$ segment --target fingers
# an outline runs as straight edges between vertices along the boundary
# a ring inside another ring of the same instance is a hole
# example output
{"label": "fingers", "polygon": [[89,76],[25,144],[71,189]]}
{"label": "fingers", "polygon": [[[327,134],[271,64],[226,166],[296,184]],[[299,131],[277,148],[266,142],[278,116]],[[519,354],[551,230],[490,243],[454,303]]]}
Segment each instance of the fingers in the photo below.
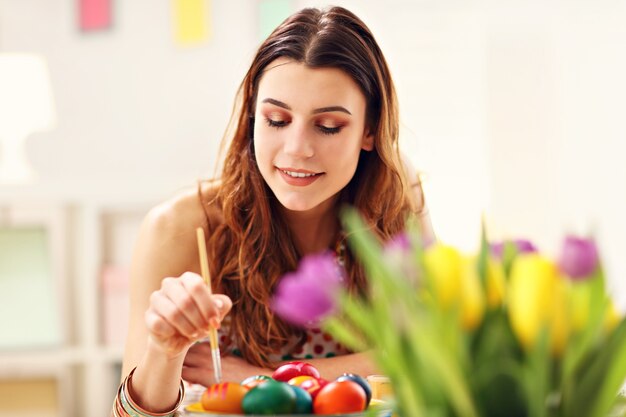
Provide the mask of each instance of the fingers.
{"label": "fingers", "polygon": [[218,310],[220,322],[228,313],[232,307],[232,300],[227,296],[223,294],[214,294],[213,297],[214,302]]}
{"label": "fingers", "polygon": [[[211,323],[211,319],[219,317],[220,312],[215,302],[215,297],[211,295],[204,281],[199,275],[191,273],[185,273],[179,278],[182,285],[181,291],[183,290],[190,296],[197,310],[192,310],[194,314],[198,312],[199,318],[193,317],[193,319],[200,320],[202,328],[207,328],[210,324],[219,329],[219,322],[220,320],[215,323]],[[192,312],[190,308],[189,312]]]}
{"label": "fingers", "polygon": [[145,320],[148,330],[159,339],[174,336],[177,332],[175,328],[171,325],[159,314],[153,309],[149,308],[145,313]]}
{"label": "fingers", "polygon": [[197,274],[185,273],[179,278],[165,278],[162,282],[162,291],[166,298],[171,302],[173,307],[177,311],[170,311],[169,313],[175,315],[175,318],[181,320],[181,324],[185,327],[184,321],[190,324],[194,329],[203,330],[208,328],[210,317],[217,315],[217,310],[211,301],[206,288],[202,280]]}
{"label": "fingers", "polygon": [[176,336],[183,336],[191,342],[209,334],[210,327],[219,328],[221,320],[229,312],[233,302],[226,295],[211,295],[203,279],[198,274],[187,272],[176,278],[167,277],[163,281],[160,289],[151,294],[149,308],[145,315],[145,321],[151,333],[158,339],[163,340]]}
{"label": "fingers", "polygon": [[198,327],[191,322],[187,317],[191,313],[186,313],[182,310],[189,307],[189,303],[182,307],[176,304],[172,299],[177,297],[166,291],[160,290],[153,293],[150,298],[150,307],[149,312],[152,311],[157,317],[155,318],[154,333],[159,336],[165,337],[179,333],[192,341],[199,336]]}

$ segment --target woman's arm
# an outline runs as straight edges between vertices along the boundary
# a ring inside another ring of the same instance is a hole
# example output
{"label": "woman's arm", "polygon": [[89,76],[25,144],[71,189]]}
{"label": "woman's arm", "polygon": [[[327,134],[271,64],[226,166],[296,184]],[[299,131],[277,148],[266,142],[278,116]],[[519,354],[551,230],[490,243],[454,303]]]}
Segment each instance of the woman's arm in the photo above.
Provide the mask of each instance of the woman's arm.
{"label": "woman's arm", "polygon": [[[190,348],[184,360],[183,377],[188,382],[209,386],[215,383],[210,345],[208,342],[202,342],[194,345]],[[256,375],[264,375],[271,376],[273,369],[260,367],[249,363],[239,356],[231,355],[226,355],[221,358],[223,381],[239,383],[245,378]]]}
{"label": "woman's arm", "polygon": [[[332,380],[345,373],[354,373],[365,377],[378,372],[368,352],[361,352],[329,358],[309,359],[292,359],[296,361],[301,361],[309,363],[317,368],[324,379]],[[215,382],[213,378],[213,368],[209,343],[200,343],[193,346],[186,355],[183,372],[183,376],[187,381],[208,386]],[[222,364],[224,368],[224,380],[231,382],[239,382],[248,377],[256,375],[271,375],[275,369],[258,367],[250,364],[240,357],[229,355],[222,358]],[[290,361],[282,361],[275,366],[277,367]]]}
{"label": "woman's arm", "polygon": [[206,228],[206,220],[195,193],[190,193],[151,210],[142,224],[131,267],[130,298],[130,320],[122,373],[123,379],[135,367],[130,394],[135,402],[144,409],[154,412],[166,411],[172,408],[177,401],[184,356],[190,346],[197,340],[208,335],[210,325],[217,325],[232,305],[228,297],[219,295],[211,296],[201,277],[197,273],[184,271],[197,271],[198,255],[195,229],[199,226]]}

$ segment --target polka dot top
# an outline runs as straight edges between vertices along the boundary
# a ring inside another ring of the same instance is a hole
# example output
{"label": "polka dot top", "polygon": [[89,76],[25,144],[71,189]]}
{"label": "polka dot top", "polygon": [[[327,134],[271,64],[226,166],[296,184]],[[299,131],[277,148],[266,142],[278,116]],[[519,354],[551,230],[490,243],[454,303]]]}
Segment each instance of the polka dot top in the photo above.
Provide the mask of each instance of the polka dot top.
{"label": "polka dot top", "polygon": [[[269,358],[271,362],[325,358],[344,355],[348,354],[352,352],[344,346],[333,339],[332,336],[324,332],[319,327],[305,328],[306,338],[302,343],[299,337],[293,336],[288,344],[287,343],[282,352],[275,354],[271,354]],[[223,324],[218,333],[221,352],[225,354],[232,354],[237,356],[241,356],[241,352],[226,333],[228,326]]]}

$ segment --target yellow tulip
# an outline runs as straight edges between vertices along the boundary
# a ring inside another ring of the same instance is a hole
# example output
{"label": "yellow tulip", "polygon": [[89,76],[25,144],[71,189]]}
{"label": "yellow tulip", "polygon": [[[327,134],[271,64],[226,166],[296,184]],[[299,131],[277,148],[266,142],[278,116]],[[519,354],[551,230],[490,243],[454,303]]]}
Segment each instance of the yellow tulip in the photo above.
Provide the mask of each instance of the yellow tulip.
{"label": "yellow tulip", "polygon": [[550,340],[551,350],[554,355],[559,356],[564,352],[570,333],[570,318],[568,300],[567,298],[568,294],[567,281],[558,276],[557,277],[554,284],[553,301],[549,319],[550,331]]}
{"label": "yellow tulip", "polygon": [[438,301],[444,308],[448,308],[459,300],[461,288],[462,261],[461,256],[455,248],[441,244],[434,244],[427,249],[424,254],[424,265],[428,274],[431,278],[433,291]]}
{"label": "yellow tulip", "polygon": [[557,268],[552,262],[538,254],[522,254],[517,257],[512,265],[509,289],[507,293],[510,319],[513,330],[524,348],[529,349],[534,347],[541,329],[550,325],[550,319],[553,313],[553,301],[558,278]]}
{"label": "yellow tulip", "polygon": [[487,299],[487,303],[490,308],[496,308],[502,304],[505,294],[505,275],[504,268],[501,262],[493,258],[489,258],[487,268],[487,287],[486,291]]}
{"label": "yellow tulip", "polygon": [[463,266],[461,280],[461,323],[464,329],[469,330],[475,329],[481,322],[484,312],[484,295],[477,269],[475,259],[464,257],[462,261]]}

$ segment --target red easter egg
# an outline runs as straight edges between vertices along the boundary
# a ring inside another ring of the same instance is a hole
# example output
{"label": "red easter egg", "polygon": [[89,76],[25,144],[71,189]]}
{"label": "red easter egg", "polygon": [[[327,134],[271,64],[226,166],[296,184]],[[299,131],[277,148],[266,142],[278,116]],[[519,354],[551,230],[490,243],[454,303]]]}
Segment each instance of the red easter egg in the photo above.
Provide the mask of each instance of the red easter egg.
{"label": "red easter egg", "polygon": [[203,394],[201,400],[202,407],[207,411],[235,414],[243,414],[243,410],[241,404],[243,398],[248,391],[247,388],[237,383],[227,382],[215,384],[208,387]]}
{"label": "red easter egg", "polygon": [[292,361],[294,362],[289,362],[277,368],[272,375],[272,378],[278,381],[286,382],[293,378],[297,376],[303,375],[307,375],[312,376],[316,378],[320,378],[320,373],[315,367],[308,363],[299,361]]}
{"label": "red easter egg", "polygon": [[299,387],[302,388],[310,394],[313,399],[317,396],[321,389],[328,384],[328,381],[322,378],[311,378],[300,382]]}
{"label": "red easter egg", "polygon": [[365,410],[366,406],[366,395],[362,387],[356,382],[348,380],[330,382],[319,391],[314,401],[313,409],[315,414],[328,415],[333,414],[356,413]]}

